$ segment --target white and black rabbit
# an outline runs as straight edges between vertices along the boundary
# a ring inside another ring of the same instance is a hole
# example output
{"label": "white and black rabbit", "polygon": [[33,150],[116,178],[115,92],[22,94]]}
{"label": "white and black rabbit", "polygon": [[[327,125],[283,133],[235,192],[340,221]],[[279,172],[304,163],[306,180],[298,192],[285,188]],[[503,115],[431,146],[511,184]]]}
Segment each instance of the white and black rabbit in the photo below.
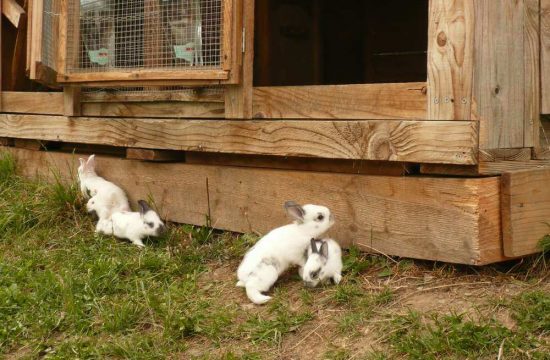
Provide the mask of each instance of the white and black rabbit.
{"label": "white and black rabbit", "polygon": [[[95,155],[91,155],[88,159],[80,158],[80,165],[78,169],[78,177],[82,194],[87,198],[95,198],[95,204],[93,209],[100,220],[108,220],[114,212],[131,211],[127,197],[125,193],[121,188],[114,184],[97,175],[95,168]],[[92,212],[89,207],[87,206],[89,212]]]}
{"label": "white and black rabbit", "polygon": [[284,206],[288,214],[295,219],[293,223],[272,230],[258,241],[245,255],[237,271],[238,281],[237,286],[245,287],[248,298],[255,304],[264,304],[272,298],[263,294],[271,288],[281,274],[292,266],[304,266],[306,261],[305,254],[311,240],[319,237],[327,231],[334,223],[333,216],[327,207],[309,204],[301,206],[289,200]]}
{"label": "white and black rabbit", "polygon": [[323,282],[331,279],[336,285],[341,281],[342,263],[342,252],[338,243],[334,239],[326,238],[328,239],[319,240],[311,239],[311,242],[307,252],[307,260],[303,268],[299,270],[301,276],[306,286],[310,287],[314,287]]}
{"label": "white and black rabbit", "polygon": [[[156,212],[150,208],[146,201],[140,199],[138,202],[140,208],[140,212],[130,212],[126,211],[113,213],[110,219],[99,219],[96,229],[96,232],[108,235],[113,235],[119,238],[127,239],[139,247],[144,247],[142,240],[147,237],[156,237],[161,235],[166,231],[166,227]],[[94,204],[89,202],[95,199],[93,198],[88,202],[93,210]]]}

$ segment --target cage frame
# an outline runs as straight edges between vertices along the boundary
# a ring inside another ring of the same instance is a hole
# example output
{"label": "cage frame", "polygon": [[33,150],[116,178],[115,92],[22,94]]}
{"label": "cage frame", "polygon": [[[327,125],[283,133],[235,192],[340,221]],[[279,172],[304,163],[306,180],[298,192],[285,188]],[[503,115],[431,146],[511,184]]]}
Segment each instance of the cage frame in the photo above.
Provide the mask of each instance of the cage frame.
{"label": "cage frame", "polygon": [[[57,69],[47,69],[47,76],[42,75],[45,71],[36,70],[45,67],[40,64],[41,44],[43,26],[40,16],[36,15],[29,29],[30,48],[27,61],[30,67],[31,79],[38,80],[53,87],[68,86],[105,87],[120,86],[159,85],[184,85],[197,86],[231,84],[238,84],[241,79],[240,58],[242,39],[242,12],[243,0],[222,0],[223,14],[222,31],[220,51],[221,64],[219,69],[190,68],[183,70],[176,70],[168,68],[160,70],[156,69],[118,70],[104,72],[87,72],[69,73],[65,71],[68,59],[67,54],[68,49],[67,44],[68,18],[70,1],[74,2],[73,6],[78,7],[80,3],[76,0],[60,0],[60,14],[58,28],[52,30],[60,35],[57,55]],[[43,4],[43,0],[30,0],[34,14],[40,14]],[[79,39],[78,35],[73,38]]]}

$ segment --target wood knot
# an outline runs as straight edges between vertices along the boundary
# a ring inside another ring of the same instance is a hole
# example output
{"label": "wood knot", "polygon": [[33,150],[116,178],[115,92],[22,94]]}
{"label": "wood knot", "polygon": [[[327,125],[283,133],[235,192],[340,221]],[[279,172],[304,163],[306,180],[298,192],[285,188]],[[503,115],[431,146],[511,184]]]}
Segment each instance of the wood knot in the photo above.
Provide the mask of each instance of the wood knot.
{"label": "wood knot", "polygon": [[423,86],[421,89],[421,91],[422,95],[426,95],[427,93],[427,86]]}
{"label": "wood knot", "polygon": [[437,36],[437,44],[441,47],[445,46],[447,43],[447,37],[445,33],[446,32],[441,31]]}
{"label": "wood knot", "polygon": [[500,87],[501,86],[497,85],[494,90],[494,92],[497,96],[500,92]]}

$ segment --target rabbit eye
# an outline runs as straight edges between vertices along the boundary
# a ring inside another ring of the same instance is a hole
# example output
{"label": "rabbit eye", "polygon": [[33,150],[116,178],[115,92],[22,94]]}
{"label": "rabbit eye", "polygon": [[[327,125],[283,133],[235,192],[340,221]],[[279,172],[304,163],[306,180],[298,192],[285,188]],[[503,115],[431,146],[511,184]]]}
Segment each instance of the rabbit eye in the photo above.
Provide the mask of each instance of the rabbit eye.
{"label": "rabbit eye", "polygon": [[318,276],[320,272],[320,269],[317,270],[312,272],[310,272],[310,276],[312,279],[316,279]]}
{"label": "rabbit eye", "polygon": [[324,215],[323,214],[319,214],[317,217],[317,220],[320,221],[324,220]]}
{"label": "rabbit eye", "polygon": [[147,225],[151,228],[155,227],[154,226],[154,223],[152,222],[146,222]]}

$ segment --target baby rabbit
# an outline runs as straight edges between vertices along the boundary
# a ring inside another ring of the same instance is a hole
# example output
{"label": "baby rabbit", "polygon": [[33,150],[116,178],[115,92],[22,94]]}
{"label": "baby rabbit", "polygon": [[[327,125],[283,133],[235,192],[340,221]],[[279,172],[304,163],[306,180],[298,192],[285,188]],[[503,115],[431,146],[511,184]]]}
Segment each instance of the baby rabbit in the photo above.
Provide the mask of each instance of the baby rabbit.
{"label": "baby rabbit", "polygon": [[296,265],[302,267],[306,261],[304,254],[312,239],[319,237],[333,225],[334,219],[329,209],[323,206],[309,204],[301,206],[292,201],[287,201],[284,206],[288,214],[295,219],[294,223],[277,228],[271,231],[259,240],[245,255],[237,271],[238,281],[237,286],[245,287],[248,298],[255,304],[263,304],[270,300],[270,296],[263,295],[262,292],[268,291],[282,273],[290,267]]}
{"label": "baby rabbit", "polygon": [[93,153],[87,160],[83,158],[79,158],[80,164],[78,168],[78,175],[82,194],[87,198],[91,198],[99,193],[109,194],[113,194],[119,198],[119,202],[128,205],[128,201],[126,195],[122,189],[113,183],[108,181],[96,174],[95,167],[95,156]]}
{"label": "baby rabbit", "polygon": [[306,286],[311,287],[315,287],[321,282],[332,279],[335,284],[337,284],[341,281],[342,261],[341,255],[342,257],[341,249],[338,243],[332,239],[327,239],[319,240],[311,239],[311,245],[308,249],[307,253],[308,255],[306,263],[299,271],[302,278]]}
{"label": "baby rabbit", "polygon": [[164,224],[156,212],[150,208],[146,201],[139,199],[140,212],[130,212],[126,211],[113,213],[110,219],[104,219],[100,218],[96,228],[96,232],[108,235],[113,235],[119,238],[127,239],[139,247],[144,247],[142,239],[150,236],[154,237],[162,235],[166,229]]}

